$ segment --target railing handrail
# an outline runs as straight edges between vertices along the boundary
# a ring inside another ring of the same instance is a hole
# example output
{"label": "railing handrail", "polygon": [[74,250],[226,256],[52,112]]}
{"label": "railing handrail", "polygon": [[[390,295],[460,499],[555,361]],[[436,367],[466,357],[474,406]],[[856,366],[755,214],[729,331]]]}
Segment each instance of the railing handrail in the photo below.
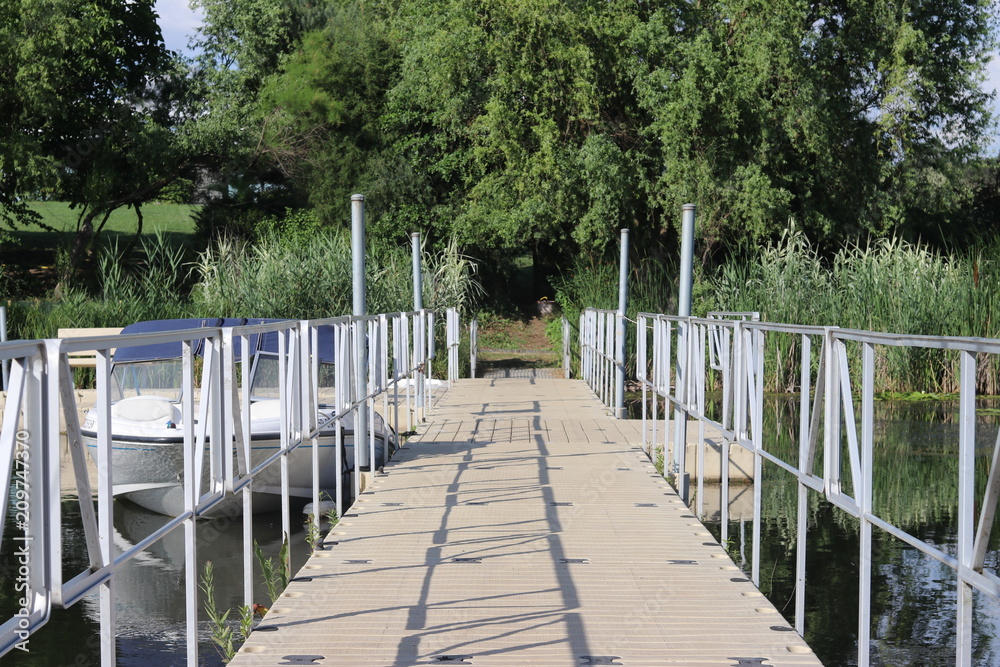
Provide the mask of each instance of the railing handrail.
{"label": "railing handrail", "polygon": [[[958,589],[956,663],[972,665],[972,590],[1000,599],[1000,577],[983,567],[1000,493],[1000,436],[994,448],[985,495],[975,496],[975,408],[978,354],[1000,354],[999,339],[910,335],[827,327],[760,322],[756,314],[741,313],[735,319],[722,319],[723,312],[701,318],[639,312],[636,323],[636,377],[643,394],[643,445],[652,458],[656,454],[658,421],[666,428],[668,415],[657,416],[658,398],[674,413],[674,432],[664,436],[665,473],[672,473],[674,483],[686,500],[687,423],[699,424],[700,436],[697,443],[698,513],[702,514],[705,440],[704,427],[717,428],[721,438],[722,542],[728,540],[728,479],[732,446],[753,455],[754,509],[750,579],[760,585],[762,463],[766,461],[794,476],[800,489],[798,504],[795,621],[800,635],[805,633],[806,507],[807,491],[812,490],[860,521],[861,540],[859,593],[858,664],[869,664],[870,638],[872,528],[880,529],[952,569]],[[959,479],[957,555],[952,555],[879,516],[873,506],[872,451],[876,348],[905,347],[950,351],[959,355]],[[770,335],[795,336],[799,353],[800,414],[795,460],[787,460],[770,451],[762,423],[765,363],[765,338]],[[584,377],[607,405],[607,366],[606,319],[599,310],[581,313],[580,345]],[[704,413],[709,370],[715,373],[723,391],[721,415],[712,419]],[[861,350],[848,355],[847,343]],[[813,473],[822,456],[822,473]],[[651,422],[652,441],[645,439]],[[848,473],[852,484],[844,487]]]}
{"label": "railing handrail", "polygon": [[[336,425],[336,462],[341,461],[343,419],[362,410],[374,414],[374,402],[382,396],[384,414],[389,415],[390,393],[398,428],[404,392],[408,431],[412,429],[416,409],[422,408],[425,414],[432,408],[430,382],[434,357],[434,311],[417,311],[186,329],[172,332],[124,334],[0,343],[0,360],[11,361],[11,380],[0,426],[0,456],[5,456],[1,476],[19,488],[16,521],[23,534],[0,535],[0,544],[30,544],[24,579],[24,609],[0,625],[0,655],[26,646],[32,634],[46,624],[53,608],[70,606],[95,590],[100,591],[102,664],[115,664],[114,580],[118,568],[177,529],[185,531],[187,663],[197,664],[198,571],[193,527],[196,519],[242,493],[244,521],[244,600],[252,606],[251,499],[254,478],[271,466],[280,465],[283,534],[290,535],[288,456],[299,448],[312,449],[312,499],[318,503],[319,355],[315,347],[320,326],[333,328],[334,408],[323,421]],[[145,539],[118,555],[113,553],[113,496],[111,412],[111,349],[162,343],[181,343],[182,380],[180,384],[183,420],[179,432],[185,453],[183,480],[184,509]],[[278,399],[280,447],[261,462],[250,460],[250,387],[238,381],[236,364],[252,358],[246,340],[267,333],[278,333]],[[89,349],[95,352],[97,395],[96,455],[100,472],[95,490],[90,487],[68,354]],[[63,523],[60,482],[60,415],[66,420],[66,432],[90,566],[85,570],[67,573],[61,541]],[[368,433],[355,433],[354,489],[360,488],[361,461],[366,461],[373,472],[389,455],[388,444],[377,461],[373,418]],[[357,398],[351,386],[355,378],[350,369],[361,366],[367,385]],[[195,379],[194,344],[205,341],[199,379]],[[352,343],[356,334],[368,337],[360,359]],[[342,515],[342,475],[337,474],[337,514]],[[313,526],[319,530],[319,511],[313,513]]]}

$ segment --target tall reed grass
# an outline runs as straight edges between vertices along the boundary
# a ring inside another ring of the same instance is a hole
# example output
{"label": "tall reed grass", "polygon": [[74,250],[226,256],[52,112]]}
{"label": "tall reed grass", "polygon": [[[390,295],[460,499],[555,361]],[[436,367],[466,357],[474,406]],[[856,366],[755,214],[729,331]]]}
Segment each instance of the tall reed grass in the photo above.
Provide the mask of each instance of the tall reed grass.
{"label": "tall reed grass", "polygon": [[79,286],[68,286],[58,301],[12,302],[10,309],[10,339],[54,338],[59,328],[120,327],[135,321],[198,316],[195,306],[187,299],[178,296],[186,291],[188,272],[183,249],[173,246],[163,235],[142,238],[138,260],[126,261],[116,243],[99,254],[97,260],[97,279],[99,287],[94,294]]}
{"label": "tall reed grass", "polygon": [[[831,256],[822,256],[800,231],[791,226],[779,240],[763,248],[744,246],[729,260],[708,273],[695,275],[693,313],[701,317],[711,310],[758,311],[767,322],[826,326],[906,334],[1000,338],[1000,238],[985,242],[968,254],[950,254],[898,239],[880,239],[864,244],[847,244]],[[953,353],[914,349],[878,348],[879,391],[957,392],[958,357]],[[556,283],[557,301],[575,326],[582,307],[617,308],[617,262],[609,261],[579,263]],[[630,275],[630,319],[639,311],[676,313],[676,267],[645,261],[634,267]],[[800,351],[797,337],[769,334],[765,360],[768,391],[797,391]],[[977,379],[979,392],[1000,395],[1000,359],[982,357]]]}
{"label": "tall reed grass", "polygon": [[[574,365],[579,359],[578,338],[579,317],[582,310],[588,307],[613,310],[618,309],[619,269],[617,261],[610,259],[579,258],[571,269],[552,281],[558,306],[571,325],[571,353]],[[639,312],[665,313],[676,312],[677,272],[674,263],[645,259],[629,267],[629,291],[627,305],[627,317],[634,322]],[[554,349],[561,349],[561,324],[552,324],[545,329]],[[635,350],[635,327],[628,327],[627,350]],[[627,363],[630,374],[635,372],[635,362],[631,351]]]}
{"label": "tall reed grass", "polygon": [[[764,321],[825,326],[905,334],[995,338],[1000,336],[1000,242],[992,241],[970,255],[948,254],[897,239],[880,239],[866,245],[854,244],[842,248],[826,262],[799,232],[791,228],[780,241],[756,252],[742,251],[742,261],[727,262],[708,282],[715,310],[759,311]],[[907,348],[878,347],[877,356],[879,389],[885,391],[919,391],[946,393],[957,391],[958,357],[953,353]],[[798,344],[793,336],[770,335],[765,364],[774,370],[766,381],[770,390],[781,391],[797,385]],[[983,357],[977,380],[979,391],[990,394],[1000,393],[1000,359]]]}
{"label": "tall reed grass", "polygon": [[[191,263],[185,258],[183,250],[170,245],[162,236],[142,241],[142,261],[125,261],[115,246],[98,256],[97,290],[92,293],[81,287],[69,287],[58,300],[12,303],[10,318],[11,338],[29,339],[55,337],[60,327],[121,327],[136,321],[190,317],[254,317],[306,319],[346,315],[352,311],[352,272],[350,237],[325,229],[311,235],[270,235],[253,243],[233,238],[217,239]],[[454,240],[438,251],[424,252],[424,306],[431,309],[455,307],[470,310],[483,293],[476,279],[477,262],[461,253]],[[368,313],[412,310],[412,264],[408,247],[367,256]]]}

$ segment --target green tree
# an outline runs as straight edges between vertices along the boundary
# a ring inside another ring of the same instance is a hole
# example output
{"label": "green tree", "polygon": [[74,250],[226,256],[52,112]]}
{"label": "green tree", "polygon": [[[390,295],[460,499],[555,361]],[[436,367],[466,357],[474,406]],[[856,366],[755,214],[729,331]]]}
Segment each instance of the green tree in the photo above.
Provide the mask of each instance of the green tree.
{"label": "green tree", "polygon": [[641,103],[656,118],[648,130],[663,146],[663,169],[649,193],[669,211],[690,200],[700,205],[700,235],[707,245],[742,237],[753,241],[772,236],[792,217],[818,239],[891,231],[905,222],[907,205],[917,188],[930,198],[950,186],[946,181],[919,178],[941,158],[973,154],[988,125],[987,96],[979,89],[990,46],[990,4],[981,1],[827,2],[732,0],[662,7],[634,31],[635,75]]}
{"label": "green tree", "polygon": [[[91,158],[137,114],[136,107],[149,93],[149,77],[167,67],[168,57],[162,43],[152,0],[125,2],[121,0],[0,0],[0,106],[0,217],[8,228],[31,219],[24,200],[59,193],[67,180],[81,180],[92,163]],[[86,189],[76,184],[77,192]]]}
{"label": "green tree", "polygon": [[646,146],[635,130],[645,121],[622,81],[626,35],[637,19],[634,3],[488,2],[458,2],[438,12],[415,2],[413,39],[405,45],[401,79],[389,96],[397,133],[411,137],[409,155],[453,193],[454,226],[466,243],[483,248],[532,248],[543,253],[559,248],[602,246],[622,224],[633,225],[647,213],[640,195]]}
{"label": "green tree", "polygon": [[531,250],[540,262],[560,262],[581,251],[599,255],[623,226],[633,229],[637,252],[656,255],[674,247],[680,205],[693,201],[700,209],[698,234],[706,256],[719,247],[777,237],[791,217],[817,241],[953,223],[973,193],[970,163],[990,122],[980,82],[991,43],[991,6],[984,0],[831,2],[737,0],[653,1],[470,0],[370,2],[335,0],[311,15],[288,54],[277,58],[278,72],[263,79],[256,117],[263,128],[265,154],[329,225],[346,219],[345,202],[352,191],[369,193],[371,223],[380,241],[397,244],[415,227],[440,240],[453,232],[479,257]]}
{"label": "green tree", "polygon": [[309,160],[300,147],[283,135],[280,119],[261,99],[267,79],[280,71],[285,58],[300,45],[303,35],[324,24],[332,3],[304,0],[194,0],[205,14],[203,25],[194,41],[197,52],[190,74],[190,85],[198,91],[191,97],[200,101],[188,130],[190,140],[206,149],[215,148],[220,154],[205,176],[215,186],[212,201],[200,214],[198,222],[202,233],[213,235],[223,230],[252,234],[261,221],[286,209],[307,203],[306,188],[297,192],[288,185],[289,175]]}

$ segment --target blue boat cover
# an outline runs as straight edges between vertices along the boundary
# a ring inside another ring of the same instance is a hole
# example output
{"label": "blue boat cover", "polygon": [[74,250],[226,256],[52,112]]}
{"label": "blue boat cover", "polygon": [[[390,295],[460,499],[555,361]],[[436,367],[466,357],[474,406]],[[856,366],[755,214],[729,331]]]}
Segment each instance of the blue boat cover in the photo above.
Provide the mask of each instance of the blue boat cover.
{"label": "blue boat cover", "polygon": [[[122,334],[159,333],[222,326],[224,321],[222,318],[197,318],[193,319],[179,319],[147,321],[130,324],[122,329]],[[182,357],[182,342],[173,343],[152,344],[117,348],[112,359],[116,363],[165,360]],[[195,342],[195,354],[200,354],[204,342],[200,340]]]}
{"label": "blue boat cover", "polygon": [[[289,321],[282,319],[246,318],[195,318],[146,321],[134,323],[123,328],[121,334],[150,333],[158,333],[196,329],[201,328],[228,327]],[[113,358],[114,363],[128,363],[174,359],[179,359],[182,355],[182,342],[141,345],[117,348]],[[318,339],[320,363],[333,363],[335,359],[334,348],[334,327],[324,326],[319,329]],[[262,352],[278,354],[278,332],[271,332],[261,335],[250,336],[249,345],[252,353]],[[234,337],[234,354],[237,361],[241,358],[241,337]],[[203,355],[204,339],[195,342],[195,355]]]}
{"label": "blue boat cover", "polygon": [[[334,326],[319,326],[318,331],[318,351],[320,363],[335,363]],[[263,335],[257,351],[277,355],[278,349],[280,332],[268,332]],[[285,320],[267,319],[250,319],[246,324],[253,324],[279,322]]]}

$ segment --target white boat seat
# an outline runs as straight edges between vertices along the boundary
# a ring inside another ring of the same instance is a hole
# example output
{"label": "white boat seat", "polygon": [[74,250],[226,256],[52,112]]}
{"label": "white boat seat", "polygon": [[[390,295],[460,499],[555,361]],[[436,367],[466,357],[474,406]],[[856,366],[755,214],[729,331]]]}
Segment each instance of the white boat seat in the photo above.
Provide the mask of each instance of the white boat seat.
{"label": "white boat seat", "polygon": [[120,419],[136,422],[147,422],[167,420],[172,419],[175,414],[174,406],[168,399],[158,396],[136,396],[123,399],[112,406],[113,416]]}

